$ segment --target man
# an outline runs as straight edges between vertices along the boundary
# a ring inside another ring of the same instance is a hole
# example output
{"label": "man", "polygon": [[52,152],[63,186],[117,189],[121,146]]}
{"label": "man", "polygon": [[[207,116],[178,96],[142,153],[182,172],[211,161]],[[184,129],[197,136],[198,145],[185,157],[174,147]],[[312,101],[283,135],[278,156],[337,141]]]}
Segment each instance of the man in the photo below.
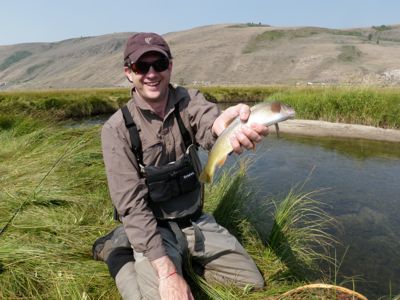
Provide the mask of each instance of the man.
{"label": "man", "polygon": [[[170,85],[170,78],[173,66],[170,48],[162,37],[153,33],[138,33],[128,39],[124,53],[124,69],[127,79],[133,84],[132,98],[123,109],[116,112],[104,125],[102,131],[102,147],[110,193],[119,218],[123,224],[107,236],[98,240],[94,247],[95,252],[107,250],[103,257],[116,281],[117,286],[124,299],[194,299],[183,275],[182,266],[189,257],[204,269],[204,277],[208,280],[244,285],[249,284],[259,288],[263,287],[264,281],[255,264],[235,238],[227,230],[216,223],[213,217],[202,212],[203,188],[197,178],[201,169],[195,149],[199,145],[208,151],[229,122],[238,116],[244,121],[249,117],[249,106],[242,104],[230,107],[221,113],[215,104],[206,101],[200,92]],[[251,127],[243,126],[230,141],[235,153],[241,153],[243,148],[250,149],[268,133],[268,128],[257,124]]]}

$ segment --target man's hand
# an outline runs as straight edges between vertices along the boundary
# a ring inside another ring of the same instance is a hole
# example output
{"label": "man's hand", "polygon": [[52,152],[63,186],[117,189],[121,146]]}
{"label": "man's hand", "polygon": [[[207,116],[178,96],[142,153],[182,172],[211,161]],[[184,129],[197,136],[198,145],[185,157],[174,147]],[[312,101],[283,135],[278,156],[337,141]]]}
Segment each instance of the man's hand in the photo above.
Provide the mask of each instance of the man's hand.
{"label": "man's hand", "polygon": [[159,290],[160,294],[162,300],[172,300],[179,299],[185,300],[189,299],[190,300],[195,300],[191,292],[189,287],[184,279],[178,273],[174,273],[174,274],[165,278],[160,278],[159,286]]}
{"label": "man's hand", "polygon": [[167,256],[163,256],[151,262],[157,273],[159,277],[159,290],[160,296],[162,300],[195,300],[191,292],[189,287],[183,277],[179,275],[176,271],[175,265],[173,263]]}
{"label": "man's hand", "polygon": [[[243,152],[242,146],[246,149],[254,149],[256,144],[256,143],[260,142],[262,138],[268,134],[268,127],[264,126],[261,124],[253,124],[250,126],[244,125],[239,128],[230,138],[230,142],[233,148],[233,152],[240,154]],[[246,122],[248,120],[250,113],[250,106],[243,104],[238,104],[228,108],[215,120],[213,124],[212,131],[214,135],[219,136],[226,127],[238,116],[242,122]]]}

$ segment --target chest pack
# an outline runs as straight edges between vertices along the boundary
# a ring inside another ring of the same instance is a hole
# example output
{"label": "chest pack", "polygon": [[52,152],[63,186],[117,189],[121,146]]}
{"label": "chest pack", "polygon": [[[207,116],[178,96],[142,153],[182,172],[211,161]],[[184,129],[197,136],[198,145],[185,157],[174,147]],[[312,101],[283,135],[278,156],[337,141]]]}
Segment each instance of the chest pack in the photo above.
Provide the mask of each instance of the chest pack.
{"label": "chest pack", "polygon": [[188,131],[185,127],[181,119],[179,111],[179,103],[177,103],[174,110],[174,114],[185,145],[185,154],[180,159],[161,166],[146,166],[143,161],[143,156],[142,145],[137,127],[126,105],[122,109],[123,117],[131,139],[131,148],[136,157],[140,170],[140,175],[145,179],[148,190],[148,204],[159,222],[173,220],[182,226],[192,221],[201,215],[203,203],[203,188],[198,179],[199,174],[201,170],[201,164],[191,137]]}

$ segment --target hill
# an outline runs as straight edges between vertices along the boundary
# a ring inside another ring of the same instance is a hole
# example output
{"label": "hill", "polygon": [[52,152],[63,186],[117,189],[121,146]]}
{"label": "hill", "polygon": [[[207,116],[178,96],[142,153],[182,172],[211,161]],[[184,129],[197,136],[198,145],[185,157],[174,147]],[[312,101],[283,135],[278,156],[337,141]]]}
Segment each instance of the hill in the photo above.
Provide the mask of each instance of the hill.
{"label": "hill", "polygon": [[[174,57],[173,81],[180,84],[247,84],[251,85],[264,84],[345,84],[400,85],[400,25],[386,25],[338,30],[334,29],[310,27],[272,27],[267,25],[248,23],[250,24],[225,24],[205,26],[178,32],[169,33],[164,36],[169,43]],[[122,54],[125,42],[132,33],[115,33],[101,36],[75,38],[53,43],[30,43],[5,46],[0,46],[0,89],[6,89],[105,87],[126,86],[127,82],[122,72]]]}

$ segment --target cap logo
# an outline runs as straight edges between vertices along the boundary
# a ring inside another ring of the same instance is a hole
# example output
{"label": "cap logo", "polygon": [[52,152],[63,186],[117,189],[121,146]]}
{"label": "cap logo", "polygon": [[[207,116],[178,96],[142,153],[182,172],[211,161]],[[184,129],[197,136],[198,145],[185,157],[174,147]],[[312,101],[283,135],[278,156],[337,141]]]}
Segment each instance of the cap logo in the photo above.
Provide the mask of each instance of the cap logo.
{"label": "cap logo", "polygon": [[152,37],[146,37],[145,40],[146,43],[150,45],[151,43]]}

